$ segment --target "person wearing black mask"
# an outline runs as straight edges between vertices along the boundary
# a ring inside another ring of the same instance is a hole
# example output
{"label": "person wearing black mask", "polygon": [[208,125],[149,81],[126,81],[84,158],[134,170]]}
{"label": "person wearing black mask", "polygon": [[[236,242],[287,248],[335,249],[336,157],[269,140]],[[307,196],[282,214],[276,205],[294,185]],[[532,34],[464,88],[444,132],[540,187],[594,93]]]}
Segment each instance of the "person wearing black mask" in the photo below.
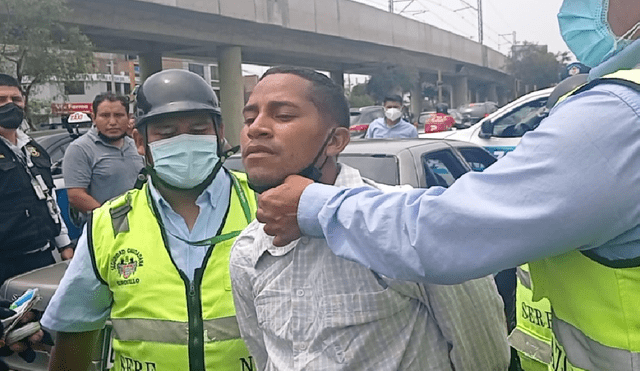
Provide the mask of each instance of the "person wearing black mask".
{"label": "person wearing black mask", "polygon": [[[51,250],[54,245],[59,248],[63,258],[70,258],[73,252],[66,228],[60,215],[53,191],[53,181],[50,171],[50,159],[45,150],[18,128],[24,120],[24,98],[16,79],[6,74],[0,74],[0,221],[0,287],[8,278],[51,264],[55,262]],[[43,331],[38,331],[26,341],[7,345],[0,339],[0,358],[17,351],[28,362],[35,360],[35,354],[28,344],[40,342],[44,335]],[[10,303],[0,300],[0,320],[14,314],[7,308]],[[7,365],[0,360],[0,370],[8,370]],[[38,320],[34,315],[28,321]]]}
{"label": "person wearing black mask", "polygon": [[55,199],[53,179],[50,170],[51,163],[49,156],[43,148],[18,128],[24,119],[24,99],[17,80],[8,75],[0,74],[0,221],[0,255],[0,286],[6,279],[25,272],[51,264],[55,262],[51,251],[54,246],[59,249],[63,258],[70,258],[73,252],[66,228]]}

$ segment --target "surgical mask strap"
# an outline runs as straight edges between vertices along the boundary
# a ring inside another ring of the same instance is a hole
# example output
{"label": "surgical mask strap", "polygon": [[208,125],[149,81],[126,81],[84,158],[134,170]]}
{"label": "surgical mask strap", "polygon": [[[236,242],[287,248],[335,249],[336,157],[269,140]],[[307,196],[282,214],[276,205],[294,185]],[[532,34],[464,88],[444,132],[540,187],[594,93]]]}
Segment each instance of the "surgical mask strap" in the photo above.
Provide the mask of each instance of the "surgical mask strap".
{"label": "surgical mask strap", "polygon": [[[317,161],[323,153],[330,140],[333,136],[335,132],[336,128],[333,128],[320,149],[320,150],[310,165],[315,167],[315,165]],[[327,161],[328,157],[327,157],[319,169],[320,170],[323,168]]]}
{"label": "surgical mask strap", "polygon": [[628,31],[623,35],[619,38],[621,39],[628,40],[640,29],[640,22],[638,22]]}

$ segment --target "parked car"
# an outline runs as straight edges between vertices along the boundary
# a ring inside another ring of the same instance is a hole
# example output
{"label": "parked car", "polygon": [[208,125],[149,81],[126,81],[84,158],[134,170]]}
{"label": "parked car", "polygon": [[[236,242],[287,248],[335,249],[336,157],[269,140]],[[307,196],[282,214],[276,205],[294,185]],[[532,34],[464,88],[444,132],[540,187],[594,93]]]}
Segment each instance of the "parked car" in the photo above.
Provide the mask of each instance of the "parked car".
{"label": "parked car", "polygon": [[350,132],[352,137],[364,137],[368,128],[369,124],[373,121],[379,118],[384,117],[384,106],[368,106],[364,107],[351,109],[350,114]]}
{"label": "parked car", "polygon": [[498,109],[498,104],[494,102],[483,102],[479,103],[473,103],[461,106],[458,109],[459,114],[462,116],[462,120],[461,124],[459,128],[466,128],[478,122],[489,115],[494,112]]}
{"label": "parked car", "polygon": [[547,100],[554,88],[547,88],[526,95],[506,105],[469,128],[460,130],[429,134],[420,134],[420,138],[444,138],[471,142],[482,146],[498,158],[513,150],[520,141],[521,137],[528,131],[535,129],[548,114]]}
{"label": "parked car", "polygon": [[[394,185],[406,184],[416,188],[422,188],[436,186],[449,186],[462,175],[469,171],[481,171],[496,161],[495,157],[479,146],[472,143],[446,140],[396,139],[377,139],[373,140],[360,140],[351,142],[339,156],[339,162],[344,163],[359,170],[362,176],[383,184]],[[225,167],[232,170],[244,171],[240,155],[236,154],[226,160]]]}

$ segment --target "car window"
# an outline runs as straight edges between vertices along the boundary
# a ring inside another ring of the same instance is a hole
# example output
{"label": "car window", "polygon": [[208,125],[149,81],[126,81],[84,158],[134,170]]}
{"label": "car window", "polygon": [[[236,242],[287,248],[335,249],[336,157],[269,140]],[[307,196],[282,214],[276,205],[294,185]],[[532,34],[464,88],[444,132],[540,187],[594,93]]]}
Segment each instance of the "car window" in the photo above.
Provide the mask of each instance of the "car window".
{"label": "car window", "polygon": [[425,171],[427,187],[437,186],[448,187],[458,178],[468,170],[460,163],[460,161],[450,150],[443,150],[422,155],[422,161]]}
{"label": "car window", "polygon": [[505,115],[495,120],[494,125],[493,136],[498,137],[520,137],[526,132],[535,129],[546,115],[548,110],[546,108],[547,96],[527,103],[516,108]]}
{"label": "car window", "polygon": [[376,119],[383,117],[384,113],[384,109],[377,109],[375,110],[369,110],[362,112],[361,113],[357,118],[352,125],[359,124],[369,124],[375,120]]}
{"label": "car window", "polygon": [[363,177],[368,178],[376,182],[389,185],[398,185],[400,181],[399,178],[399,161],[397,157],[392,155],[376,154],[340,154],[338,161],[358,170]]}
{"label": "car window", "polygon": [[72,141],[64,141],[66,142],[62,142],[56,143],[56,145],[47,150],[48,153],[51,159],[51,163],[54,164],[59,161],[63,159],[65,151],[71,142]]}
{"label": "car window", "polygon": [[496,158],[486,151],[478,148],[467,147],[469,148],[460,148],[459,151],[461,154],[470,165],[473,171],[477,171],[481,172],[498,160]]}

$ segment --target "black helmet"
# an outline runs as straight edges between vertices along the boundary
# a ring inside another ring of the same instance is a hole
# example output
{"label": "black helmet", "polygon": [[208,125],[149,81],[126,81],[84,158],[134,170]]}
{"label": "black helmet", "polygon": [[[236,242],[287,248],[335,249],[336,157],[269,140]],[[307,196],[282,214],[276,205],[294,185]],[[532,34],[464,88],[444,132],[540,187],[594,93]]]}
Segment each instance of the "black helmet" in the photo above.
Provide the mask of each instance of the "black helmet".
{"label": "black helmet", "polygon": [[448,105],[444,103],[440,103],[436,105],[436,113],[439,113],[448,114]]}
{"label": "black helmet", "polygon": [[190,71],[178,69],[168,69],[156,73],[147,78],[137,91],[135,108],[136,126],[144,124],[148,119],[171,113],[201,111],[206,111],[219,117],[221,113],[220,106],[216,95],[209,84],[200,76]]}

